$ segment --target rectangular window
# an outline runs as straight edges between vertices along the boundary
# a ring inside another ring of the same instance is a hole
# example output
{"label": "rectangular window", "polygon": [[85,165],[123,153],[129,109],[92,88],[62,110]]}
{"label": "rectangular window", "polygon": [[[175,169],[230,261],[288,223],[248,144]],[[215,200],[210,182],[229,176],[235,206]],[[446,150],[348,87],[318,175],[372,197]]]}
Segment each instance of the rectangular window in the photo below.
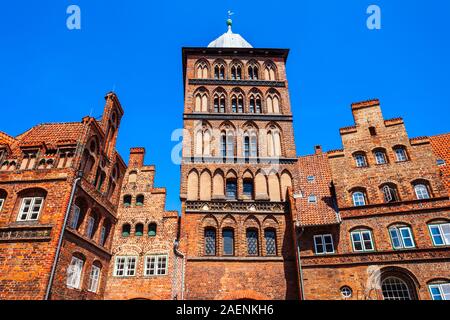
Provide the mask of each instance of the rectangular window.
{"label": "rectangular window", "polygon": [[115,262],[114,276],[123,277],[130,276],[134,276],[136,271],[136,265],[137,257],[131,256],[117,256]]}
{"label": "rectangular window", "polygon": [[28,221],[37,220],[41,210],[43,204],[44,198],[40,197],[36,197],[32,198],[31,197],[29,198],[23,198],[19,213],[17,220],[18,221]]}
{"label": "rectangular window", "polygon": [[276,255],[276,234],[274,230],[265,230],[264,235],[266,243],[266,255]]}
{"label": "rectangular window", "polygon": [[374,250],[373,245],[371,231],[367,230],[363,230],[361,231],[355,231],[351,233],[351,237],[352,241],[353,249],[355,252],[366,251],[372,251]]}
{"label": "rectangular window", "polygon": [[89,281],[88,291],[93,292],[97,292],[101,269],[98,267],[94,265],[93,264],[91,271]]}
{"label": "rectangular window", "polygon": [[147,256],[146,258],[144,274],[147,276],[162,275],[167,275],[168,260],[168,256],[166,255],[154,255],[150,256]]}
{"label": "rectangular window", "polygon": [[393,227],[389,229],[389,230],[391,237],[393,248],[396,249],[413,248],[415,247],[411,231],[412,230],[408,227]]}
{"label": "rectangular window", "polygon": [[255,230],[247,230],[247,235],[246,233],[247,241],[247,251],[248,255],[258,255],[258,232]]}
{"label": "rectangular window", "polygon": [[69,225],[69,227],[73,229],[77,229],[79,219],[80,215],[80,208],[76,205],[74,203],[72,210],[72,216]]}
{"label": "rectangular window", "polygon": [[76,257],[72,257],[71,263],[68,267],[67,272],[67,279],[66,283],[67,287],[72,288],[78,289],[80,287],[82,271],[83,267],[84,261]]}
{"label": "rectangular window", "polygon": [[233,230],[228,229],[224,229],[226,230],[223,230],[223,254],[226,255],[233,255],[234,253],[234,234]]}
{"label": "rectangular window", "polygon": [[206,229],[205,232],[205,254],[208,255],[215,255],[216,253],[216,231],[212,229]]}
{"label": "rectangular window", "polygon": [[244,180],[243,183],[243,195],[249,198],[252,198],[253,196],[253,181],[251,180]]}
{"label": "rectangular window", "polygon": [[431,294],[433,300],[450,300],[450,283],[444,283],[440,284],[435,284],[429,285],[430,294]]}
{"label": "rectangular window", "polygon": [[228,199],[232,199],[232,200],[237,198],[237,184],[236,180],[227,180],[226,183],[226,194]]}
{"label": "rectangular window", "polygon": [[334,248],[332,235],[330,234],[327,234],[323,235],[315,235],[314,237],[315,253],[318,254],[325,254],[334,253]]}
{"label": "rectangular window", "polygon": [[397,160],[398,161],[400,162],[405,161],[407,160],[406,151],[402,148],[399,148],[395,149],[395,152]]}
{"label": "rectangular window", "polygon": [[92,238],[93,234],[94,227],[95,221],[94,217],[90,216],[88,220],[87,228],[86,231],[86,235],[88,238]]}
{"label": "rectangular window", "polygon": [[450,223],[445,223],[443,224],[437,224],[429,225],[429,227],[430,233],[432,237],[433,243],[435,246],[439,246],[450,245]]}

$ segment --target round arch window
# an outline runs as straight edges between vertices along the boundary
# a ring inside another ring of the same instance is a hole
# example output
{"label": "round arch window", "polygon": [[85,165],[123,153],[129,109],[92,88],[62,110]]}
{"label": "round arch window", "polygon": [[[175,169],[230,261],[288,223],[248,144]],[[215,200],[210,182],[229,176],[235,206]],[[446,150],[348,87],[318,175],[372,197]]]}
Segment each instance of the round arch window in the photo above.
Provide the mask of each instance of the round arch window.
{"label": "round arch window", "polygon": [[342,287],[341,287],[340,291],[341,295],[344,299],[348,299],[352,297],[352,293],[353,293],[351,288],[348,286],[344,286]]}
{"label": "round arch window", "polygon": [[403,280],[397,277],[390,276],[392,277],[388,277],[382,281],[382,292],[384,300],[412,300],[412,297],[410,289],[407,283]]}

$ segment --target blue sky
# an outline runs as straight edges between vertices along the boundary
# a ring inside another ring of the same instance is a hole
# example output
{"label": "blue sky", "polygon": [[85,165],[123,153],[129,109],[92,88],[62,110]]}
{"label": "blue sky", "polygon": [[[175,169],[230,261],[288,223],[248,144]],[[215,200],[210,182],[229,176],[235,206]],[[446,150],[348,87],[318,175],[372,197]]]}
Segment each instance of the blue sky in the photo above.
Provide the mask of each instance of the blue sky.
{"label": "blue sky", "polygon": [[[147,150],[146,162],[157,166],[156,184],[168,188],[167,209],[179,209],[179,166],[171,163],[170,156],[174,143],[169,139],[173,130],[182,126],[183,97],[181,58],[181,46],[204,46],[226,31],[226,12],[230,9],[235,12],[233,31],[239,33],[255,47],[291,48],[287,67],[298,155],[310,154],[314,145],[320,144],[327,150],[342,147],[338,128],[353,124],[349,103],[376,97],[380,99],[385,118],[403,116],[410,136],[433,135],[449,131],[450,105],[450,51],[449,30],[450,0],[413,1],[373,0],[330,1],[312,0],[278,1],[184,1],[43,0],[30,2],[17,0],[3,3],[0,10],[0,83],[1,105],[0,130],[16,136],[37,123],[78,121],[85,115],[101,116],[105,93],[114,88],[125,110],[118,142],[118,150],[127,162],[129,147],[144,146]],[[382,29],[374,31],[366,28],[366,9],[371,3],[381,7]],[[81,9],[81,30],[70,31],[66,27],[66,7],[76,3]]]}

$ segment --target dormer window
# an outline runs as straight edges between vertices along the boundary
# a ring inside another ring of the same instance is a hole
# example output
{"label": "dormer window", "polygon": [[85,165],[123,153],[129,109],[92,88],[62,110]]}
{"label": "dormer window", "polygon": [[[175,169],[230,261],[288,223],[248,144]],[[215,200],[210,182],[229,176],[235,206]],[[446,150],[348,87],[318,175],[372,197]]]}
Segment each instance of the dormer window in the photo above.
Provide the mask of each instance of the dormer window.
{"label": "dormer window", "polygon": [[34,169],[35,165],[36,165],[37,151],[25,151],[23,156],[20,168],[20,170],[29,170]]}

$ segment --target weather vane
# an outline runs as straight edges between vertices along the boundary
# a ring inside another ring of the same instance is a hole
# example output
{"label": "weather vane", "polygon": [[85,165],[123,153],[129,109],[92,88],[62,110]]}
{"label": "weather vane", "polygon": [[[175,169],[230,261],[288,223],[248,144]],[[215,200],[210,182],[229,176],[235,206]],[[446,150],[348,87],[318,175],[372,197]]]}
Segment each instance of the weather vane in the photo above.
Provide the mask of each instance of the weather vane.
{"label": "weather vane", "polygon": [[234,14],[235,13],[230,10],[229,9],[227,13],[228,15],[228,19],[231,19],[231,16],[234,15]]}

